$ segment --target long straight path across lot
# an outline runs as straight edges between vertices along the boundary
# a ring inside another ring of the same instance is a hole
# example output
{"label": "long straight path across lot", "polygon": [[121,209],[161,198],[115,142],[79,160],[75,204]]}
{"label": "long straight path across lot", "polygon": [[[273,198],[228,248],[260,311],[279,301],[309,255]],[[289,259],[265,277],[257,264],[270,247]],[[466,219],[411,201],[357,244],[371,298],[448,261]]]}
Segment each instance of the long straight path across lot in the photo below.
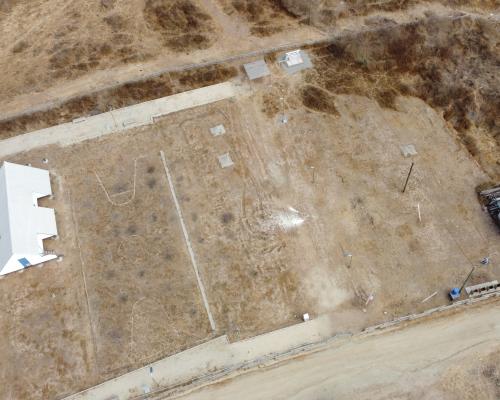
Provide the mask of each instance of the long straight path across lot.
{"label": "long straight path across lot", "polygon": [[[500,357],[500,301],[471,308],[457,314],[426,321],[397,331],[365,337],[355,337],[351,340],[332,345],[325,350],[273,366],[239,376],[214,385],[208,386],[178,398],[184,400],[234,400],[280,399],[295,400],[358,399],[384,399],[443,398],[439,392],[432,392],[431,386],[450,368],[461,368],[466,371],[486,361]],[[486,387],[484,394],[477,393],[476,399],[489,399]],[[470,388],[471,384],[460,380],[466,387]],[[496,360],[496,366],[500,365],[500,360]]]}

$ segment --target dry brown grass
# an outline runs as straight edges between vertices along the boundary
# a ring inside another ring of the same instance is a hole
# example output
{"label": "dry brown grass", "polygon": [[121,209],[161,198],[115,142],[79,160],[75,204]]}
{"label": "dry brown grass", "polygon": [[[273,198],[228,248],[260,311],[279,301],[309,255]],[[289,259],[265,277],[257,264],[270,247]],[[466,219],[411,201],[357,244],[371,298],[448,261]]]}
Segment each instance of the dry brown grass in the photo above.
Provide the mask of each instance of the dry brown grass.
{"label": "dry brown grass", "polygon": [[245,19],[250,25],[250,32],[254,35],[260,37],[266,37],[281,32],[286,28],[288,23],[295,18],[282,3],[280,0],[263,0],[259,1],[249,0],[233,0],[230,2],[225,2],[225,11],[230,14],[235,12],[241,17]]}
{"label": "dry brown grass", "polygon": [[90,0],[83,2],[75,0],[9,1],[0,1],[0,68],[8,78],[0,82],[0,96],[8,101],[21,94],[41,91],[65,81],[83,77],[100,70],[105,70],[133,63],[142,63],[157,57],[189,52],[210,47],[218,34],[210,15],[201,8],[197,0],[156,0],[138,1]]}
{"label": "dry brown grass", "polygon": [[278,100],[278,96],[272,93],[268,92],[263,95],[261,111],[270,118],[274,117],[280,110],[280,105]]}
{"label": "dry brown grass", "polygon": [[237,69],[231,66],[216,65],[216,66],[203,67],[178,73],[172,73],[171,77],[178,82],[181,87],[185,90],[193,89],[210,85],[226,81],[236,76],[238,72]]}
{"label": "dry brown grass", "polygon": [[209,33],[214,31],[214,26],[211,17],[200,9],[194,2],[187,0],[180,0],[172,2],[165,0],[147,0],[145,4],[144,13],[146,21],[151,28],[161,34],[164,40],[164,45],[171,49],[179,52],[197,49],[205,49],[211,45]]}
{"label": "dry brown grass", "polygon": [[[401,26],[395,26],[339,39],[327,46],[314,49],[316,69],[306,75],[306,81],[324,88],[332,93],[361,95],[375,99],[382,107],[395,108],[395,99],[400,95],[412,95],[420,98],[433,107],[442,110],[444,117],[459,133],[458,137],[475,157],[483,154],[479,144],[482,138],[469,132],[472,128],[481,130],[498,144],[492,150],[497,156],[492,158],[500,159],[500,120],[498,114],[500,107],[500,81],[498,72],[500,63],[497,45],[499,38],[494,25],[486,20],[475,20],[467,18],[452,21],[448,19],[428,18],[430,19]],[[489,173],[495,175],[500,174],[499,162],[487,168]]]}
{"label": "dry brown grass", "polygon": [[371,0],[347,0],[343,1],[337,0],[282,0],[281,3],[284,8],[298,17],[303,19],[303,21],[324,27],[334,25],[340,20],[351,17],[367,16],[368,23],[379,22],[385,18],[376,16],[381,12],[397,12],[405,11],[419,5],[426,5],[430,8],[437,3],[450,7],[482,12],[496,10],[499,4],[497,0],[381,0],[377,1]]}
{"label": "dry brown grass", "polygon": [[307,85],[302,88],[300,92],[301,98],[303,105],[312,110],[320,112],[330,114],[337,115],[339,114],[335,106],[334,101],[334,97],[327,91],[318,87],[310,85]]}

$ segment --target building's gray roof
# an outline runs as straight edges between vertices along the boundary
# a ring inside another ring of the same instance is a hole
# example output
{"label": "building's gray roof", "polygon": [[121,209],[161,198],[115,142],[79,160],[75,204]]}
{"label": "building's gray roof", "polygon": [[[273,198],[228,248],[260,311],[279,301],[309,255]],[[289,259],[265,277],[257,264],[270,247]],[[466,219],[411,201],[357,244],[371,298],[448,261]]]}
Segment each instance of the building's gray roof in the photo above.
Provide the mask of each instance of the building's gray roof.
{"label": "building's gray roof", "polygon": [[250,80],[252,80],[264,77],[270,75],[270,71],[266,63],[263,59],[249,63],[245,64],[244,63],[244,68],[247,75]]}

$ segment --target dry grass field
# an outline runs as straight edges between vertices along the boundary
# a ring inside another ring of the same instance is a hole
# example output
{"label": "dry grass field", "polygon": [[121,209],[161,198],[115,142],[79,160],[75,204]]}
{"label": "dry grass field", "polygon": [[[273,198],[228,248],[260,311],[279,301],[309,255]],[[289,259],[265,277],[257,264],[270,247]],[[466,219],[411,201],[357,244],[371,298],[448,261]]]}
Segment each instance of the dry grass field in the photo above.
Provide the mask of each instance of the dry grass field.
{"label": "dry grass field", "polygon": [[[56,209],[61,238],[48,244],[65,258],[0,280],[0,296],[8,306],[0,312],[2,334],[9,339],[1,345],[2,359],[19,367],[5,370],[8,384],[2,386],[0,397],[56,398],[225,333],[235,341],[299,322],[303,313],[331,315],[340,331],[353,330],[387,319],[446,303],[449,288],[460,283],[474,263],[497,249],[497,231],[477,201],[474,188],[489,178],[454,134],[453,127],[422,100],[411,97],[395,97],[392,108],[383,107],[374,99],[357,95],[304,95],[306,74],[288,76],[273,64],[273,76],[262,82],[249,84],[240,97],[165,117],[151,126],[63,148],[52,146],[11,157],[8,161],[25,162],[51,169],[55,198],[45,202]],[[216,327],[211,331],[159,152],[164,152]],[[496,262],[474,275],[472,283],[491,280],[500,274],[500,265]],[[406,193],[400,192],[411,161],[415,161],[415,170]],[[400,146],[413,143],[418,153],[412,159],[403,157]],[[221,169],[218,157],[228,152],[235,165]],[[274,114],[265,105],[283,97],[283,106]],[[213,137],[209,128],[219,124],[225,125],[226,134]],[[311,98],[327,100],[327,106],[310,103]],[[18,374],[28,367],[31,372],[29,381]],[[422,300],[436,290],[439,294],[423,305]],[[279,122],[283,109],[288,118],[288,124]],[[418,219],[417,206],[421,206],[422,220]]]}

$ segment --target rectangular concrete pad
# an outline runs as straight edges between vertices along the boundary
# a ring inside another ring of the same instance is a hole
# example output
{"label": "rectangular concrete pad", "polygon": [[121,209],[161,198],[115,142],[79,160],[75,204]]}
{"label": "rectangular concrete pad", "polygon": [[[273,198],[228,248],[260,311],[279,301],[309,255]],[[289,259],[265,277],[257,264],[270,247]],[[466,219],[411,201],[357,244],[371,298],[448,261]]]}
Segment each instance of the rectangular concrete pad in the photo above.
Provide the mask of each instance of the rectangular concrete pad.
{"label": "rectangular concrete pad", "polygon": [[247,75],[250,80],[253,80],[267,76],[271,74],[269,69],[267,65],[263,59],[249,63],[245,64],[244,63],[244,68]]}

